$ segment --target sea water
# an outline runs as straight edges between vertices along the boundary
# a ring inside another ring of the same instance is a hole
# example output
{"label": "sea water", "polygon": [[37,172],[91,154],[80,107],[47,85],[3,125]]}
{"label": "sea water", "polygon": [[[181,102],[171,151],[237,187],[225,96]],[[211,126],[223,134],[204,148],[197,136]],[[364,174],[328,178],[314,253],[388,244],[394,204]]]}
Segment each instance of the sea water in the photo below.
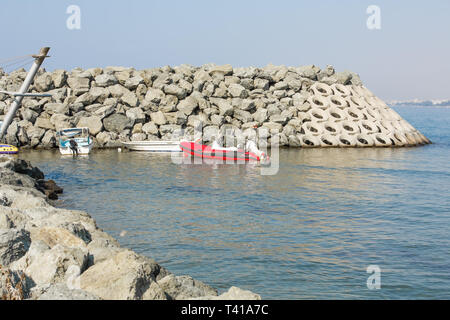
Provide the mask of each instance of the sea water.
{"label": "sea water", "polygon": [[[61,156],[58,151],[38,151],[22,152],[19,156],[28,160],[45,172],[46,178],[54,180],[65,189],[56,205],[64,208],[85,210],[91,214],[101,228],[118,239],[122,246],[153,258],[176,275],[188,274],[223,291],[233,285],[256,292],[266,299],[399,299],[450,298],[450,108],[416,107],[396,107],[396,111],[432,141],[431,145],[410,148],[314,149],[280,149],[279,170],[276,175],[262,175],[259,167],[253,165],[181,164],[173,163],[170,156],[146,153],[93,150],[89,156],[76,158]],[[378,289],[368,286],[368,278],[377,276]]]}

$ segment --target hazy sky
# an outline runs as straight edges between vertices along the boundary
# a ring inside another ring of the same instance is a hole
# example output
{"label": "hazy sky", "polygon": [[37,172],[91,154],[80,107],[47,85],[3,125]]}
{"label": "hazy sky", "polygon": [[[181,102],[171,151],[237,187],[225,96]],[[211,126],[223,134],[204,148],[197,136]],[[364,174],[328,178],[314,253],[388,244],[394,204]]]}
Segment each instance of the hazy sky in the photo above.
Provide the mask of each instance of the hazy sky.
{"label": "hazy sky", "polygon": [[[201,65],[206,63],[229,64],[236,66],[263,66],[269,63],[290,66],[313,64],[323,67],[331,63],[337,71],[350,70],[359,73],[365,85],[383,99],[438,98],[450,98],[450,0],[425,1],[381,0],[265,1],[259,0],[195,1],[152,1],[130,0],[126,1],[2,0],[0,10],[1,49],[0,60],[37,52],[42,46],[51,46],[50,57],[43,65],[49,70],[111,66],[131,66],[138,69],[183,64]],[[369,16],[365,11],[370,4],[381,8],[381,30],[369,30],[365,24]],[[81,10],[81,30],[69,30],[65,24],[70,15],[65,12],[69,5],[78,5]]]}

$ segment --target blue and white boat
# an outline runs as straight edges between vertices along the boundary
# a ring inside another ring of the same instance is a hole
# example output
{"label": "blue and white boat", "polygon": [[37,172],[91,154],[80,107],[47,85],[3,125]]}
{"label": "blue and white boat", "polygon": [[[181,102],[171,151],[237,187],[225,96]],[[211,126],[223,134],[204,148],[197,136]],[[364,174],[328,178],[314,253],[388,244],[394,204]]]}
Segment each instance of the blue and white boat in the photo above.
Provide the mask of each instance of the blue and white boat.
{"label": "blue and white boat", "polygon": [[93,145],[93,141],[89,134],[89,129],[86,127],[82,127],[80,128],[69,128],[63,129],[57,132],[57,137],[59,140],[59,149],[61,154],[66,155],[85,155],[89,154],[91,150]]}

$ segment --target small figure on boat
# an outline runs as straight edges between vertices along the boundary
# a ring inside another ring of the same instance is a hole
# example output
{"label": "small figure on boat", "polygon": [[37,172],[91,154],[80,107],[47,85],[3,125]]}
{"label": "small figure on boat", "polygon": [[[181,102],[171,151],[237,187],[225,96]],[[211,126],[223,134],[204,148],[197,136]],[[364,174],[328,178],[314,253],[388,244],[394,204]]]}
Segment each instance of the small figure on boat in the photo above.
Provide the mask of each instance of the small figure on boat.
{"label": "small figure on boat", "polygon": [[69,142],[69,148],[71,149],[74,156],[78,156],[78,145],[76,141],[74,139],[70,139]]}
{"label": "small figure on boat", "polygon": [[76,156],[81,155],[88,155],[93,146],[93,141],[89,134],[89,130],[86,126],[81,128],[71,128],[63,129],[57,132],[57,137],[59,137],[59,149],[61,154],[66,155],[72,155]]}

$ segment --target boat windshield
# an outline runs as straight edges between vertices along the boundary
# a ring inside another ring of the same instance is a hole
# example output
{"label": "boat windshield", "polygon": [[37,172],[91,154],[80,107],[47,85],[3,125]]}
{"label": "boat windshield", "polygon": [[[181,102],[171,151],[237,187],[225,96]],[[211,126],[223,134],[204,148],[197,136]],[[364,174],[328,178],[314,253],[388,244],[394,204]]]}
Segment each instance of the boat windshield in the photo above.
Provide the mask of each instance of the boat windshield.
{"label": "boat windshield", "polygon": [[87,128],[75,128],[71,129],[64,129],[60,131],[57,133],[62,139],[67,138],[86,138],[89,136],[89,132]]}
{"label": "boat windshield", "polygon": [[57,136],[59,137],[59,142],[61,147],[67,147],[71,140],[75,141],[79,146],[87,145],[91,143],[91,140],[89,136],[89,132],[88,128],[71,128],[69,129],[64,129],[57,132]]}

